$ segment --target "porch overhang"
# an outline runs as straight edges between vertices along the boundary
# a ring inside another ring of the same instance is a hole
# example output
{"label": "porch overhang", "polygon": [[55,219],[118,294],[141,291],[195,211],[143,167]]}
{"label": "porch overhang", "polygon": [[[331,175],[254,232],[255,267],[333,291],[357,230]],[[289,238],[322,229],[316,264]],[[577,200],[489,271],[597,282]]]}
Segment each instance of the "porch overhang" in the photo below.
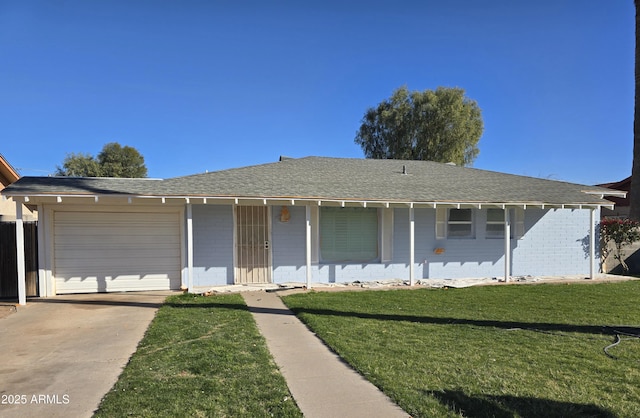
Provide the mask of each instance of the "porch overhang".
{"label": "porch overhang", "polygon": [[[196,204],[256,206],[264,205],[277,206],[316,206],[339,207],[402,208],[430,208],[434,209],[438,207],[459,208],[521,208],[525,210],[529,208],[548,209],[586,209],[603,208],[614,209],[615,203],[607,201],[599,203],[591,202],[569,202],[509,201],[482,202],[466,201],[410,201],[330,198],[322,197],[280,197],[244,196],[204,196],[170,195],[159,196],[153,195],[101,194],[14,194],[5,193],[2,198],[12,197],[14,201],[26,204],[100,204],[175,205]],[[621,193],[612,193],[611,195],[619,196]],[[599,198],[604,199],[603,195],[599,194]]]}

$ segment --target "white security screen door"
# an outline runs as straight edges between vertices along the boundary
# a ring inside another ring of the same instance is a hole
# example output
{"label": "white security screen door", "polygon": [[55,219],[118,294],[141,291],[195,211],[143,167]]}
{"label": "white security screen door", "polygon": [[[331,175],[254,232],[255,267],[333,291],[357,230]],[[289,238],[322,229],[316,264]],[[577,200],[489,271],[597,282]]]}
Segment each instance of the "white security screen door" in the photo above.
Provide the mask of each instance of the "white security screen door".
{"label": "white security screen door", "polygon": [[262,283],[271,283],[271,255],[270,242],[269,211],[267,206],[237,206],[236,211],[236,269],[235,282],[239,284]]}

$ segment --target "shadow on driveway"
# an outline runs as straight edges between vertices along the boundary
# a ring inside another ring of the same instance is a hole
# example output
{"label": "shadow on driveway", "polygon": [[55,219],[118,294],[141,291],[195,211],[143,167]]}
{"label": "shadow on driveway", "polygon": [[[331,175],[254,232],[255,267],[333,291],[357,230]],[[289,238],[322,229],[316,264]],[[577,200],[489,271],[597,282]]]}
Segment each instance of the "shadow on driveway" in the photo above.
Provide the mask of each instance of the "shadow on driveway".
{"label": "shadow on driveway", "polygon": [[26,306],[17,308],[17,312],[0,320],[0,352],[3,356],[0,371],[2,378],[1,395],[12,402],[0,403],[0,417],[33,417],[38,416],[61,417],[91,417],[103,397],[115,383],[155,315],[156,311],[168,296],[177,292],[161,291],[75,295],[69,295],[30,300]]}

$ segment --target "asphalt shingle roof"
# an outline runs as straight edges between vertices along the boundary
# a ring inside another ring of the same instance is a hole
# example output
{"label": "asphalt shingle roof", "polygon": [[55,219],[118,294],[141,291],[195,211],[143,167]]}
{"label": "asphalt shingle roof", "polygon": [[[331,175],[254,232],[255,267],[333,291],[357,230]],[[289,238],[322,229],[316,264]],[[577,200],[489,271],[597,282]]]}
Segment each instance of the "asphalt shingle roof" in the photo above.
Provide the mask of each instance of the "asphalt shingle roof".
{"label": "asphalt shingle roof", "polygon": [[72,178],[66,177],[24,177],[3,191],[7,195],[65,194],[84,195],[181,196],[263,198],[382,201],[388,202],[483,203],[608,204],[605,200],[588,192],[606,194],[612,191],[603,188],[501,173],[427,161],[385,160],[306,157],[297,159],[284,159],[278,162],[167,179]]}

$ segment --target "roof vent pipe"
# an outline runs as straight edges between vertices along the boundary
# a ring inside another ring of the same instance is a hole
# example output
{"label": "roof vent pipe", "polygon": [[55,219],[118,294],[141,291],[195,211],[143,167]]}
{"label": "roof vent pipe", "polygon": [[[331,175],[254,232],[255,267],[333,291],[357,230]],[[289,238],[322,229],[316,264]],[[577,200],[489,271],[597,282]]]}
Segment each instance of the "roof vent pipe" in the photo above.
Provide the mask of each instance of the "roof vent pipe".
{"label": "roof vent pipe", "polygon": [[406,165],[403,165],[402,173],[403,175],[407,175]]}

